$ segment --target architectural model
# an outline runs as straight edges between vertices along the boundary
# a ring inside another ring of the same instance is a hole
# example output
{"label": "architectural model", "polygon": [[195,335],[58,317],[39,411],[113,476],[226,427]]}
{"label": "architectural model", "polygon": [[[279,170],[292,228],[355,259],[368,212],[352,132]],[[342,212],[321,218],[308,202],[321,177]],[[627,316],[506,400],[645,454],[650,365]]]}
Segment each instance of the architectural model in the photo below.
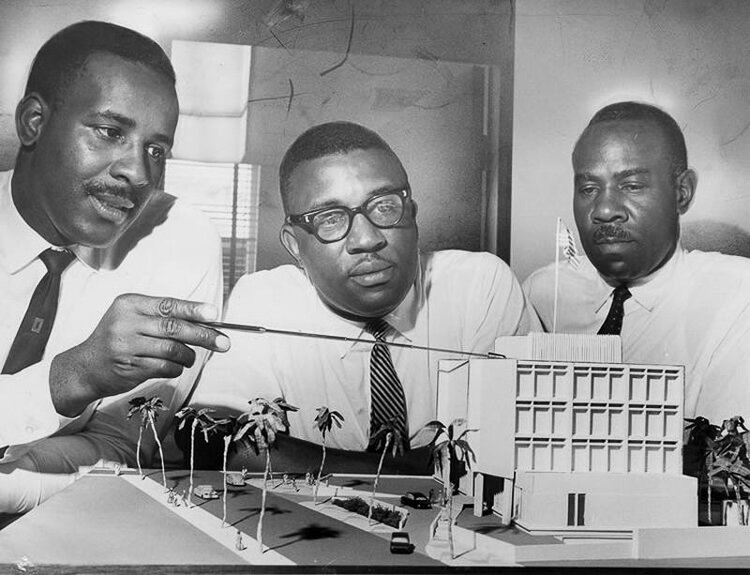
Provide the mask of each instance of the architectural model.
{"label": "architectural model", "polygon": [[[490,359],[446,360],[441,362],[438,389],[438,416],[443,422],[465,417],[477,460],[461,484],[462,491],[473,496],[475,515],[491,510],[506,524],[512,523],[528,533],[590,540],[632,539],[638,530],[697,528],[697,479],[682,475],[683,401],[684,372],[681,366],[632,365],[599,361],[576,362],[558,360],[566,348],[579,357],[583,354],[568,334],[560,347],[535,335],[512,342],[505,337],[495,351],[537,354],[536,359]],[[609,339],[595,349],[589,346],[585,353],[597,360],[597,355],[618,356]],[[557,360],[553,361],[538,357],[541,350],[554,350]]]}

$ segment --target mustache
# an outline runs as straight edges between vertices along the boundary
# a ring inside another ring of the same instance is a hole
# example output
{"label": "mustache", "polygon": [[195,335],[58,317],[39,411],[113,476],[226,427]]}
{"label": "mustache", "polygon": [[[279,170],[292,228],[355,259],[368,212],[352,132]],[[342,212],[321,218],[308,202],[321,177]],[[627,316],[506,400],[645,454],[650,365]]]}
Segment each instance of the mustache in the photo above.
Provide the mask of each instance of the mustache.
{"label": "mustache", "polygon": [[613,224],[601,224],[595,231],[593,235],[593,239],[595,242],[603,240],[617,240],[628,241],[632,238],[630,234],[620,226]]}
{"label": "mustache", "polygon": [[139,195],[130,185],[120,186],[109,185],[96,181],[85,181],[82,186],[84,191],[87,195],[116,197],[130,201],[136,206],[140,204]]}

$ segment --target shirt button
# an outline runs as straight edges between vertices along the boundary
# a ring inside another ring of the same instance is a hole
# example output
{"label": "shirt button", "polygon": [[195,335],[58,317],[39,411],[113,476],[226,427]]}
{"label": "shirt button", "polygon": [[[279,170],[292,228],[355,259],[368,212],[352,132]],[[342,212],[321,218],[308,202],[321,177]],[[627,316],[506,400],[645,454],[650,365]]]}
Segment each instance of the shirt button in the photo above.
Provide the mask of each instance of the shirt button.
{"label": "shirt button", "polygon": [[27,426],[25,429],[25,430],[28,436],[34,433],[35,429],[35,428],[31,426]]}

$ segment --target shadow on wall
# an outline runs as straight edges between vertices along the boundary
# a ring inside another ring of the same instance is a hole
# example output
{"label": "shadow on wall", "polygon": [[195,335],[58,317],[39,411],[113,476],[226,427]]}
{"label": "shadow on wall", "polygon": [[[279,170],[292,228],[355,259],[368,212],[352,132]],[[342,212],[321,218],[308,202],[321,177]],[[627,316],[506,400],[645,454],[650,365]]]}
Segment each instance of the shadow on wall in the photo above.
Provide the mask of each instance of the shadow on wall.
{"label": "shadow on wall", "polygon": [[681,242],[684,248],[688,250],[714,251],[726,254],[750,257],[750,232],[729,223],[709,220],[699,220],[683,223],[681,231]]}

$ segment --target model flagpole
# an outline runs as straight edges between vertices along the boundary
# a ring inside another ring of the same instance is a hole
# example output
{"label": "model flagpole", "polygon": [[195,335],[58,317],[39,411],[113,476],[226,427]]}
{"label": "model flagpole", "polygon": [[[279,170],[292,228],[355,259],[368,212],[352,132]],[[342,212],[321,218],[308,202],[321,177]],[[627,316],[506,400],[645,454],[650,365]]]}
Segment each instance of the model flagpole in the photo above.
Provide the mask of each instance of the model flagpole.
{"label": "model flagpole", "polygon": [[559,273],[559,260],[561,228],[561,218],[557,216],[555,239],[555,275],[554,296],[553,319],[553,323],[552,334],[556,333],[557,314],[558,304]]}
{"label": "model flagpole", "polygon": [[557,218],[555,248],[555,278],[554,297],[553,324],[552,333],[556,333],[558,305],[559,277],[560,250],[562,250],[568,265],[575,269],[579,268],[580,260],[574,236],[570,230],[560,217]]}

